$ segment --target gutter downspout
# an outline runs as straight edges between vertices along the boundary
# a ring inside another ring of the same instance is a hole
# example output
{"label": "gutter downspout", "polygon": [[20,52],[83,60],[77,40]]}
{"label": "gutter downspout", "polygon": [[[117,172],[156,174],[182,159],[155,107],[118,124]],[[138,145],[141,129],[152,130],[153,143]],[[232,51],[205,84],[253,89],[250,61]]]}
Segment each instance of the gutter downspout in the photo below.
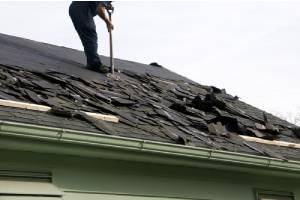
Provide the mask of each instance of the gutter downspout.
{"label": "gutter downspout", "polygon": [[[242,165],[250,167],[261,167],[269,169],[274,169],[295,172],[300,172],[300,161],[284,160],[280,159],[246,154],[226,151],[179,145],[145,140],[128,138],[116,136],[106,135],[90,132],[72,130],[60,128],[41,126],[14,122],[0,121],[0,148],[4,149],[30,151],[45,153],[54,153],[66,155],[70,154],[91,157],[104,157],[100,154],[108,151],[117,154],[126,151],[129,155],[140,152],[141,156],[132,159],[139,161],[140,160],[150,162],[153,157],[160,157],[165,163],[183,165],[196,166],[203,161],[208,161],[230,165]],[[46,146],[40,145],[36,149],[33,145],[23,144],[35,141],[48,142],[51,148],[47,150]],[[93,155],[89,153],[85,152],[88,147],[93,147]],[[54,145],[63,144],[64,150]],[[75,145],[75,148],[68,146],[68,144]],[[20,145],[16,145],[18,140],[21,141]],[[108,158],[114,154],[108,154]],[[152,157],[147,159],[147,155]],[[81,146],[85,147],[80,150]]]}

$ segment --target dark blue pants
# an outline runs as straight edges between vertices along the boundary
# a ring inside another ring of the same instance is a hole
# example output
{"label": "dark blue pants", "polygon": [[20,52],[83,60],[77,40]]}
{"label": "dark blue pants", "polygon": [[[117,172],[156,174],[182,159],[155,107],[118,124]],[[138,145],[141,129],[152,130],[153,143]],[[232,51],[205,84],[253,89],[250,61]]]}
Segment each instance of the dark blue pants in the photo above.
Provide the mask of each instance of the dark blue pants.
{"label": "dark blue pants", "polygon": [[93,17],[94,17],[89,6],[88,2],[80,1],[76,1],[72,2],[69,8],[69,14],[72,20],[74,26],[80,38],[83,45],[85,54],[87,59],[87,65],[90,66],[96,66],[101,64],[101,61],[99,57],[97,52],[98,48],[98,42],[97,44],[98,39],[96,29],[95,23]]}

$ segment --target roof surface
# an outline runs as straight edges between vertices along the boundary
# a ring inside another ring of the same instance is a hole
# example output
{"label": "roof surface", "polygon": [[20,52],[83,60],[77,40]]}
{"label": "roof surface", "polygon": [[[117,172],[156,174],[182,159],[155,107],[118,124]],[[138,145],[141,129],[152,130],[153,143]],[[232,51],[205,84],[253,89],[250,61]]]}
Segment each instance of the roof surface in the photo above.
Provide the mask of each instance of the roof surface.
{"label": "roof surface", "polygon": [[[0,34],[0,99],[12,100],[50,106],[53,110],[47,113],[0,106],[0,120],[28,123],[88,131],[97,133],[186,145],[196,146],[257,155],[261,155],[284,159],[300,160],[300,149],[261,144],[244,140],[238,135],[246,135],[271,140],[279,140],[295,143],[299,143],[298,133],[293,124],[287,122],[241,101],[236,97],[227,94],[225,90],[214,87],[201,85],[168,70],[160,66],[143,64],[116,59],[115,65],[119,72],[120,80],[114,80],[104,75],[87,70],[84,65],[85,59],[83,52],[71,49]],[[120,123],[115,123],[95,120],[85,115],[81,111],[86,111],[114,115],[120,117]],[[102,57],[103,62],[108,65],[108,58]]]}

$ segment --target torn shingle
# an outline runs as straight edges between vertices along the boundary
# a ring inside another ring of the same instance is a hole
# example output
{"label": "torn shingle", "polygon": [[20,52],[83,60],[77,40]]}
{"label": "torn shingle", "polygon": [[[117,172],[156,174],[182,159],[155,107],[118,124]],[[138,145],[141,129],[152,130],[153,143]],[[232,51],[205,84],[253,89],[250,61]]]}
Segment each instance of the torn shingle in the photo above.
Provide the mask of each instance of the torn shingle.
{"label": "torn shingle", "polygon": [[150,63],[149,65],[157,67],[161,67],[162,69],[162,66],[155,62]]}

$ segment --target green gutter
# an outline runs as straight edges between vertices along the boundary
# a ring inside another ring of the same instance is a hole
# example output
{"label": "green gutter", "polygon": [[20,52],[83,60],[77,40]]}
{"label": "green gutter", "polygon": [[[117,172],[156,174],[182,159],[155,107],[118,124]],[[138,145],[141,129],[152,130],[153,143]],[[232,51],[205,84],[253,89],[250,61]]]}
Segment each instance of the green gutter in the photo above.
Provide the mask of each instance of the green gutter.
{"label": "green gutter", "polygon": [[19,123],[14,122],[0,121],[0,148],[4,149],[50,153],[69,155],[75,155],[89,157],[110,158],[115,159],[130,160],[159,163],[201,167],[218,166],[223,169],[232,166],[250,167],[298,172],[300,171],[300,162],[246,154],[195,147],[172,144],[136,139],[107,135],[95,133],[50,127]]}

